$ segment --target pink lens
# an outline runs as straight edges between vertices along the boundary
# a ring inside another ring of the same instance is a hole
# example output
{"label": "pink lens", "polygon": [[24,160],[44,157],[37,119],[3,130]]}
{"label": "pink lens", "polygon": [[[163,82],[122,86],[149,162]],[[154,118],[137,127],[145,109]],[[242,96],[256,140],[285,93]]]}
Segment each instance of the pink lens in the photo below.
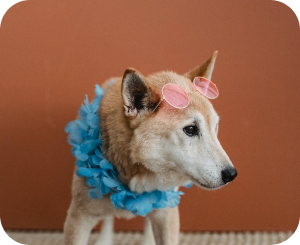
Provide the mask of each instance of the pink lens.
{"label": "pink lens", "polygon": [[219,93],[218,89],[217,89],[216,85],[209,80],[203,77],[195,77],[194,80],[194,84],[199,92],[205,96],[210,99],[214,99],[218,97]]}
{"label": "pink lens", "polygon": [[189,103],[189,99],[187,94],[182,88],[177,85],[169,83],[170,84],[167,84],[163,87],[162,92],[164,99],[172,106],[178,108],[183,108],[187,107]]}

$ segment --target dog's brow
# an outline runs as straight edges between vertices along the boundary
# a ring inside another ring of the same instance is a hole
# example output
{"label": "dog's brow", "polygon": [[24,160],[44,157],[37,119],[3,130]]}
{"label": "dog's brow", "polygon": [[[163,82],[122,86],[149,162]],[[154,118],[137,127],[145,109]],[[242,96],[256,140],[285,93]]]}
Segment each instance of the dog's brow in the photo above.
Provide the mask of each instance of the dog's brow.
{"label": "dog's brow", "polygon": [[195,116],[193,119],[193,120],[195,123],[195,124],[199,125],[199,126],[203,123],[204,119],[203,115],[200,113],[196,115]]}
{"label": "dog's brow", "polygon": [[198,120],[195,118],[191,118],[187,120],[186,123],[196,125],[198,124]]}

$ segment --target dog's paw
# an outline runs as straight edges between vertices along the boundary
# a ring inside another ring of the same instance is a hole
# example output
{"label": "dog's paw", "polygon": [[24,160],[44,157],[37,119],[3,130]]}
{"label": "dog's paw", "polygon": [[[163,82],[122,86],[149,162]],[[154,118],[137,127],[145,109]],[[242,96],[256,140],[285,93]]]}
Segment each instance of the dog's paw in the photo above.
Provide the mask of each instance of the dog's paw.
{"label": "dog's paw", "polygon": [[113,245],[113,237],[111,235],[105,234],[100,234],[100,236],[94,245]]}
{"label": "dog's paw", "polygon": [[155,245],[155,241],[153,240],[146,241],[144,240],[141,245]]}
{"label": "dog's paw", "polygon": [[96,245],[113,245],[113,240],[111,239],[112,240],[106,239],[100,239],[95,243],[93,244]]}

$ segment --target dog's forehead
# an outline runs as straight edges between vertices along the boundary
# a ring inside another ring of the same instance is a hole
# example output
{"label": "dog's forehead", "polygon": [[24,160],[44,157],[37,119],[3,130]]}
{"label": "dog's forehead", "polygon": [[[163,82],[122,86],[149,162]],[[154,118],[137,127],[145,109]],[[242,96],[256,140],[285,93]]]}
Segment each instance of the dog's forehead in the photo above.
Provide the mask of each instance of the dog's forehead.
{"label": "dog's forehead", "polygon": [[219,120],[219,118],[211,103],[207,98],[197,91],[191,80],[185,77],[169,71],[161,72],[150,75],[147,79],[149,83],[159,93],[161,93],[161,89],[165,84],[170,83],[177,84],[187,92],[189,99],[189,104],[187,108],[183,109],[177,109],[169,106],[165,104],[161,107],[161,111],[164,118],[168,120],[169,116],[174,117],[174,113],[178,116],[176,117],[182,119],[195,116],[200,113],[203,117],[206,122],[210,124],[215,123]]}
{"label": "dog's forehead", "polygon": [[201,113],[205,120],[206,121],[210,124],[214,124],[218,122],[219,121],[219,117],[215,110],[214,109],[212,103],[204,96],[199,92],[198,91],[196,92],[192,92],[188,93],[190,102],[188,107],[192,112],[196,112]]}
{"label": "dog's forehead", "polygon": [[164,72],[160,72],[152,74],[147,77],[148,82],[156,89],[160,91],[165,84],[171,83],[179,85],[182,88],[187,92],[189,92],[193,90],[193,86],[191,86],[192,82],[187,78],[176,73],[171,71],[162,71]]}

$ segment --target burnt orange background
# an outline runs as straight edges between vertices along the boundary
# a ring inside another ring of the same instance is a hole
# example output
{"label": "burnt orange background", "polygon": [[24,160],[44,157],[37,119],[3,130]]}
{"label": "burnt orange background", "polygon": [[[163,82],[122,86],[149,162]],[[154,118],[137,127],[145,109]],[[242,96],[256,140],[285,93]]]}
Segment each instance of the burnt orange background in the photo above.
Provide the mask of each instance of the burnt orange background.
{"label": "burnt orange background", "polygon": [[[173,1],[120,1],[79,0],[65,1],[29,1],[16,4],[6,14],[0,27],[0,116],[0,149],[1,153],[0,176],[0,217],[5,228],[28,229],[62,229],[71,197],[70,190],[74,162],[64,129],[65,125],[76,117],[77,111],[86,94],[93,98],[95,85],[112,76],[121,76],[127,67],[134,67],[145,74],[167,69],[182,73],[207,60],[215,49],[219,51],[213,79],[220,91],[220,97],[212,102],[221,118],[219,139],[239,172],[237,179],[227,187],[214,192],[208,192],[194,187],[186,192],[180,205],[182,230],[295,230],[300,216],[299,178],[300,174],[299,154],[300,94],[300,34],[298,21],[291,9],[281,3],[269,0],[249,1],[231,0]],[[117,221],[116,229],[136,230],[142,228],[142,218],[129,221]]]}

